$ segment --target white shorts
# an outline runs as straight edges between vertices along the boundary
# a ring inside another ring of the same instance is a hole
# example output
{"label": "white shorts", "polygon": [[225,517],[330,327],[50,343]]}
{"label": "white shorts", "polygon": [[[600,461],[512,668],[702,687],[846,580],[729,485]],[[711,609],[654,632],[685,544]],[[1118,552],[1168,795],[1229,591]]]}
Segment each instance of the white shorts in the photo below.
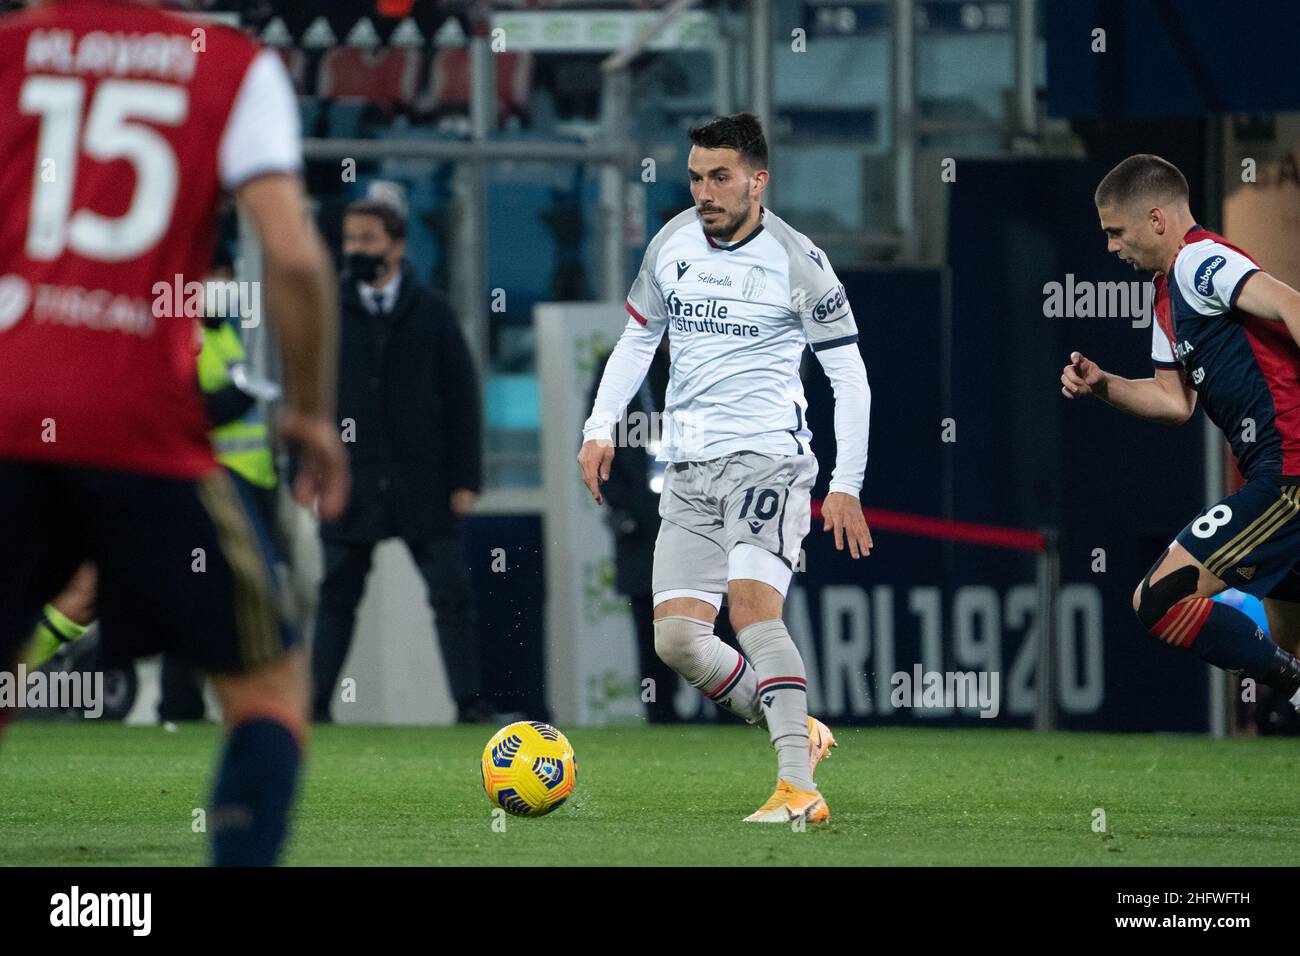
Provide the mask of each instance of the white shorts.
{"label": "white shorts", "polygon": [[813,454],[778,456],[754,452],[739,452],[709,461],[670,464],[666,471],[659,511],[662,521],[655,548],[652,586],[656,605],[672,597],[697,597],[705,601],[713,594],[718,607],[731,579],[761,580],[785,595],[811,520],[810,496],[819,468]]}

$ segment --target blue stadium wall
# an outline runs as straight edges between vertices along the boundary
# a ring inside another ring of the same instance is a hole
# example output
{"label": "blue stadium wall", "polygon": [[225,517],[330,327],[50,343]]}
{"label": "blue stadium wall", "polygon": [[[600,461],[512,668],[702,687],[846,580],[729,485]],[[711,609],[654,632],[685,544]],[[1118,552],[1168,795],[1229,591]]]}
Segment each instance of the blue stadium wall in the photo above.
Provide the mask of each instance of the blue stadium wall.
{"label": "blue stadium wall", "polygon": [[1233,113],[1269,113],[1300,110],[1300,87],[1293,79],[1297,38],[1300,34],[1300,5],[1287,2],[1226,2],[1216,0],[1047,0],[1041,4],[1047,52],[1047,104],[1049,115],[1061,117],[1162,117]]}

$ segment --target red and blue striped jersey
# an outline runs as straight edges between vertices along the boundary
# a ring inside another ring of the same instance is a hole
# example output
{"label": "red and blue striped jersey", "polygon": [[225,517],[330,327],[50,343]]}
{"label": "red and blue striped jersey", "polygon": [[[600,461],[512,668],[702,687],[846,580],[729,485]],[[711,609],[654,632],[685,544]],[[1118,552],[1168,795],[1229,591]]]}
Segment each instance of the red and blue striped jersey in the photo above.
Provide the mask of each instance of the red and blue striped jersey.
{"label": "red and blue striped jersey", "polygon": [[1267,320],[1237,308],[1236,303],[1244,284],[1260,268],[1248,255],[1219,236],[1195,225],[1188,233],[1168,272],[1156,276],[1152,361],[1158,368],[1182,368],[1207,415],[1224,433],[1245,479],[1271,475],[1300,476],[1300,348],[1283,322]]}

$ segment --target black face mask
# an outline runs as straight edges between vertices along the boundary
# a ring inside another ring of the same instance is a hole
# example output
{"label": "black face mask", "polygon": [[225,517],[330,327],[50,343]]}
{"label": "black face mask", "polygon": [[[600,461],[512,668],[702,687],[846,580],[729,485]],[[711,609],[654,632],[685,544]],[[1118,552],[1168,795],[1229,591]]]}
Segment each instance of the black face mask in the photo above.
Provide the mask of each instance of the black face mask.
{"label": "black face mask", "polygon": [[352,278],[360,281],[367,282],[375,280],[386,270],[387,262],[386,258],[378,255],[369,255],[358,253],[352,253],[345,257],[346,270]]}

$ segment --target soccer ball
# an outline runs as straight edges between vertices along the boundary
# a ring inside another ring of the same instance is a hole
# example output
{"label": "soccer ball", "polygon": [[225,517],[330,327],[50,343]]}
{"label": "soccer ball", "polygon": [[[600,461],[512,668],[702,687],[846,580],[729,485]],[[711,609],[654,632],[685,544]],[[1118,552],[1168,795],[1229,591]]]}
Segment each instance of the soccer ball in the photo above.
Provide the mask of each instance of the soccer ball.
{"label": "soccer ball", "polygon": [[576,777],[576,763],[572,747],[566,737],[556,728],[540,721],[520,721],[503,727],[489,740],[482,755],[481,772],[484,788],[491,802],[516,816],[534,817],[546,815],[563,803],[573,790]]}

